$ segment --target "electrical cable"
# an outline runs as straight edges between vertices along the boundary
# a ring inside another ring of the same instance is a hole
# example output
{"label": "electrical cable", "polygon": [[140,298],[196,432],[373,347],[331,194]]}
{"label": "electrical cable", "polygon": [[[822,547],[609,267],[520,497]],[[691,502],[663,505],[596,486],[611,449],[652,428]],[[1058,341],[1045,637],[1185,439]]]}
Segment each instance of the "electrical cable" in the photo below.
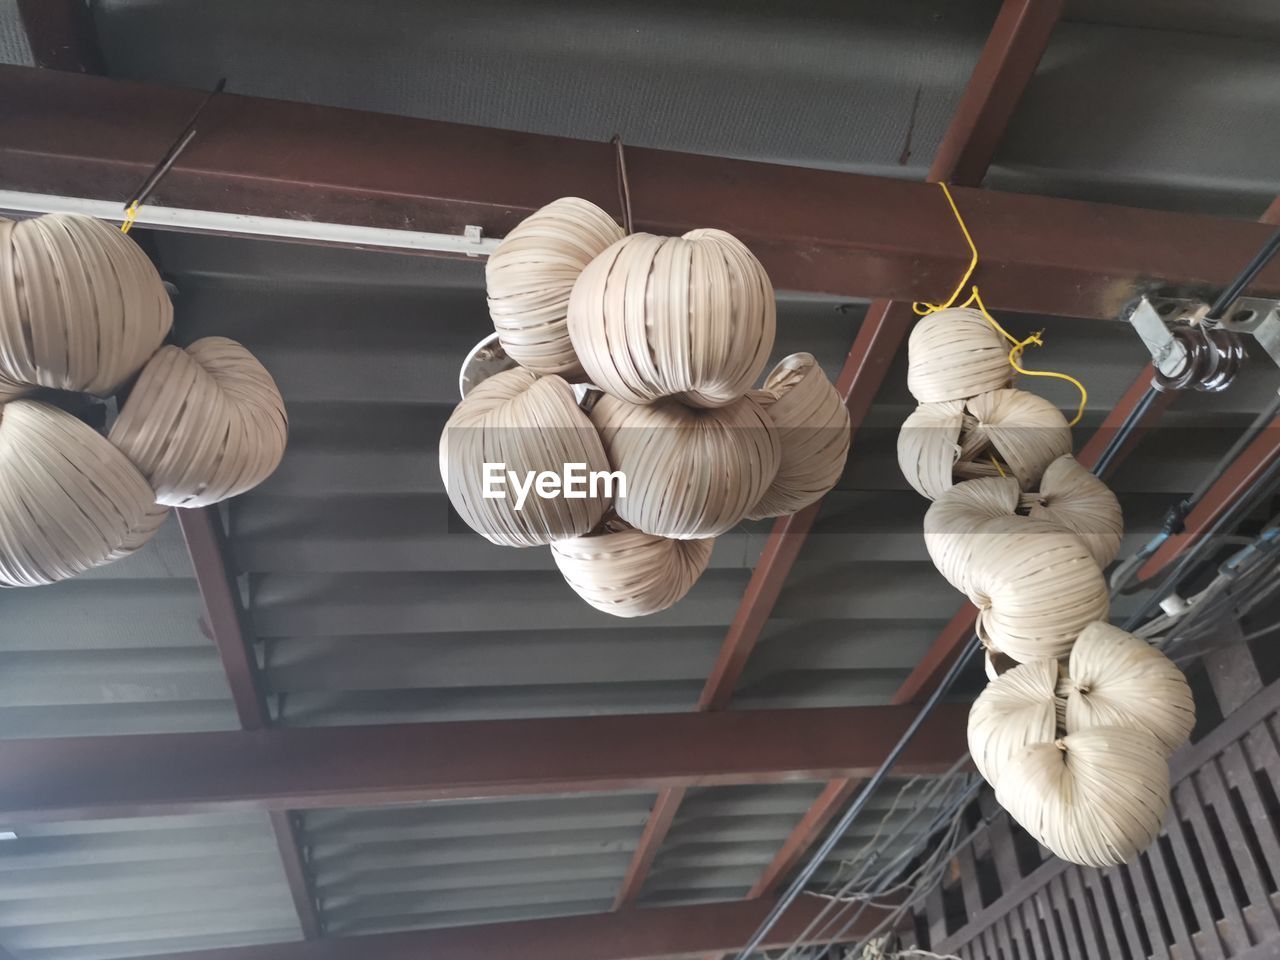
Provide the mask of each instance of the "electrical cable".
{"label": "electrical cable", "polygon": [[1220,295],[1216,298],[1204,319],[1211,322],[1218,321],[1234,301],[1239,298],[1243,291],[1256,277],[1267,264],[1280,250],[1280,229],[1268,240],[1244,269]]}

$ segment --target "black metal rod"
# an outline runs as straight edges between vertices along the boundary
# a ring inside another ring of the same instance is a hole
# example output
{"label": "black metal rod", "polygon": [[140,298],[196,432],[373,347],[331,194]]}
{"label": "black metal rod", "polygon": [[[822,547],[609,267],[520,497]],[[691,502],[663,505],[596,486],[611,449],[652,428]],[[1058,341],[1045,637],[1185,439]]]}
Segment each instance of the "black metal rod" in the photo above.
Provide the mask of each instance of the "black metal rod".
{"label": "black metal rod", "polygon": [[867,805],[875,791],[880,787],[914,735],[981,647],[980,641],[975,636],[954,663],[885,759],[869,780],[865,782],[852,804],[830,831],[826,838],[768,913],[757,930],[738,954],[736,960],[749,960],[750,955],[757,949],[785,911],[794,901],[817,870]]}
{"label": "black metal rod", "polygon": [[1240,274],[1215,300],[1205,317],[1207,321],[1219,321],[1234,301],[1239,298],[1243,291],[1256,277],[1267,264],[1280,250],[1280,231],[1277,231],[1258,252]]}
{"label": "black metal rod", "polygon": [[142,205],[196,135],[196,123],[214,97],[225,89],[227,78],[221,78],[199,105],[182,131],[139,187],[124,204],[126,211],[134,204]]}

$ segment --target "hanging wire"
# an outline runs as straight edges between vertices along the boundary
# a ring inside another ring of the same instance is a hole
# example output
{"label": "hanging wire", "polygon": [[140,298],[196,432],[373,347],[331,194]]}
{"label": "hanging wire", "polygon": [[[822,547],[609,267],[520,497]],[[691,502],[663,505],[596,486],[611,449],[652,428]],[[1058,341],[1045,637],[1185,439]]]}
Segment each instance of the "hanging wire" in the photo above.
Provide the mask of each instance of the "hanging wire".
{"label": "hanging wire", "polygon": [[632,214],[631,199],[624,147],[621,136],[616,133],[609,142],[615,147],[615,163],[618,193],[625,232],[629,235],[634,232]]}
{"label": "hanging wire", "polygon": [[125,217],[120,229],[124,233],[128,233],[136,221],[139,209],[194,138],[197,132],[197,122],[215,96],[222,92],[226,85],[226,78],[221,78],[208,93],[194,112],[187,124],[162,157],[147,175],[139,186],[124,203]]}

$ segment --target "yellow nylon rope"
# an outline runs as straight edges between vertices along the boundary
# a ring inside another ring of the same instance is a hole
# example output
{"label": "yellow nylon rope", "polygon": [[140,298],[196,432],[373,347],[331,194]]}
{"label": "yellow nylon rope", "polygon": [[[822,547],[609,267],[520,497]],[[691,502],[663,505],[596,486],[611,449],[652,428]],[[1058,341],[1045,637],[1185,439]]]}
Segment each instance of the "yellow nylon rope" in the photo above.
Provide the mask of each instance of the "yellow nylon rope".
{"label": "yellow nylon rope", "polygon": [[[1028,370],[1019,363],[1025,348],[1030,345],[1043,346],[1043,329],[1020,341],[1008,333],[986,308],[976,284],[971,287],[971,296],[959,307],[964,308],[975,307],[999,333],[1013,345],[1008,358],[1010,364],[1016,372],[1025,376],[1050,378],[1063,380],[1075,386],[1081,395],[1076,416],[1069,422],[1072,427],[1082,420],[1088,397],[1087,390],[1081,381],[1071,375],[1054,371]],[[971,255],[970,262],[958,286],[945,303],[935,304],[924,302],[913,302],[913,312],[922,317],[952,307],[968,283],[979,263],[979,253],[968,228],[945,182],[939,182],[950,207],[969,247]]]}

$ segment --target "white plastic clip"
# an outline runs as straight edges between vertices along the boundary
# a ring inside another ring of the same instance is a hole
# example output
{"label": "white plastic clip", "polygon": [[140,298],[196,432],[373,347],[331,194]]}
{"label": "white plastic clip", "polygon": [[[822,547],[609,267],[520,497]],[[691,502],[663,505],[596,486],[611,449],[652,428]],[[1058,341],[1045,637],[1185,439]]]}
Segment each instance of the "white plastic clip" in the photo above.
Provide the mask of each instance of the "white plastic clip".
{"label": "white plastic clip", "polygon": [[[478,246],[482,241],[482,236],[483,232],[481,227],[477,225],[466,225],[464,229],[464,237],[467,242]],[[480,251],[472,252],[468,251],[467,257],[476,257],[480,255]]]}

